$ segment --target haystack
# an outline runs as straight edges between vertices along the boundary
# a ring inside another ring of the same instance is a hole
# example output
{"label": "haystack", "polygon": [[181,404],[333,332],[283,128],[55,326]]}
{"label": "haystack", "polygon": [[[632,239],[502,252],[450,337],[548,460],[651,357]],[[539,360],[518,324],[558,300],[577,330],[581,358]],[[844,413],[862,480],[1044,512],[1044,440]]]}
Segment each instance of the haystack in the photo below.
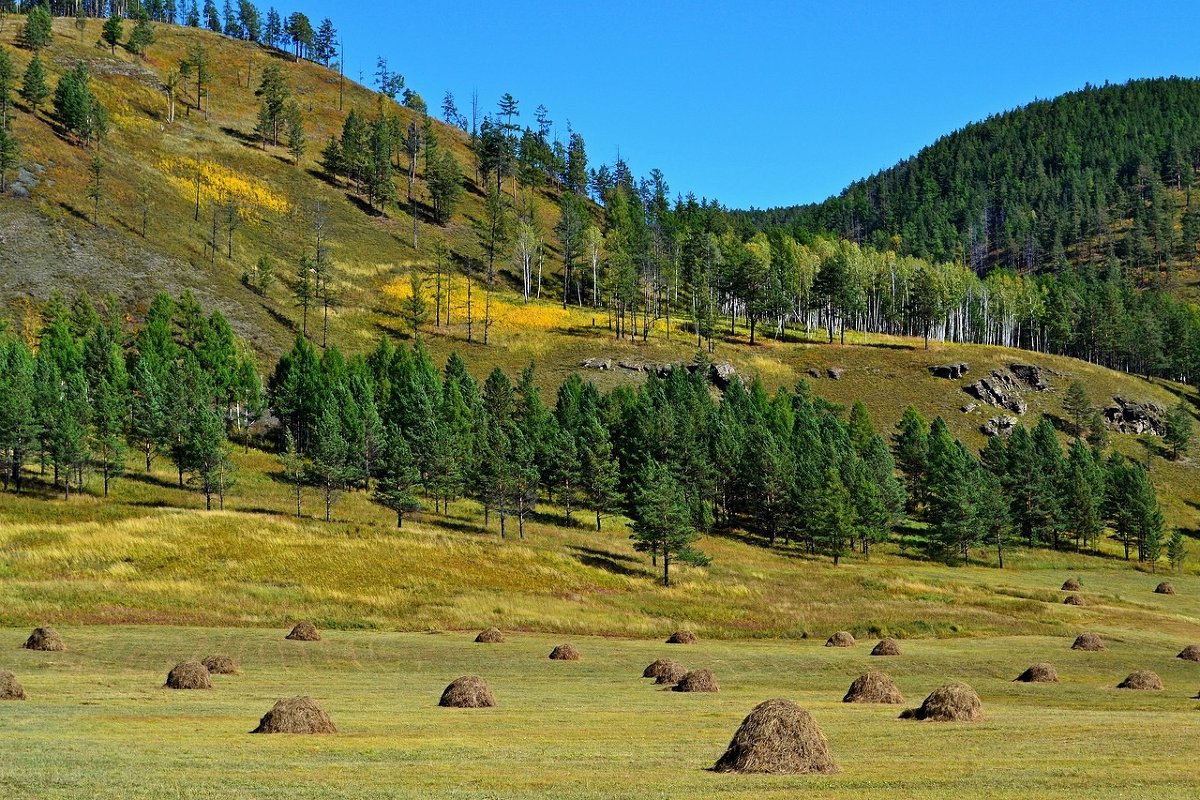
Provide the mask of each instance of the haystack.
{"label": "haystack", "polygon": [[23,645],[25,649],[44,651],[63,651],[65,647],[62,638],[52,627],[37,627],[31,634]]}
{"label": "haystack", "polygon": [[884,673],[876,671],[870,671],[855,679],[843,699],[847,703],[868,703],[899,704],[904,702],[901,692],[889,676]]}
{"label": "haystack", "polygon": [[1071,650],[1090,651],[1096,652],[1105,650],[1105,646],[1102,640],[1097,634],[1091,633],[1083,633],[1076,638],[1072,646]]}
{"label": "haystack", "polygon": [[186,661],[177,664],[170,670],[164,688],[177,689],[212,689],[209,671],[204,665],[196,661]]}
{"label": "haystack", "polygon": [[851,633],[845,631],[839,631],[829,637],[825,644],[826,647],[851,647],[856,646],[856,641]]}
{"label": "haystack", "polygon": [[486,644],[503,643],[505,640],[505,636],[498,628],[491,627],[478,634],[474,641],[477,643],[488,643]]}
{"label": "haystack", "polygon": [[871,656],[897,656],[901,655],[901,651],[899,643],[895,640],[891,638],[884,638],[877,643],[870,653]]}
{"label": "haystack", "polygon": [[1032,665],[1019,675],[1015,680],[1017,682],[1031,682],[1035,683],[1048,682],[1058,682],[1058,677],[1055,669],[1052,664],[1044,662],[1040,662]]}
{"label": "haystack", "polygon": [[684,678],[689,672],[688,668],[677,662],[671,662],[656,674],[655,685],[672,685],[676,684]]}
{"label": "haystack", "polygon": [[1154,593],[1172,595],[1176,593],[1174,586],[1169,582],[1161,582],[1155,587]]}
{"label": "haystack", "polygon": [[669,644],[694,644],[698,642],[698,638],[696,634],[689,630],[681,630],[673,633],[665,642]]}
{"label": "haystack", "polygon": [[237,673],[238,667],[233,658],[227,655],[219,654],[209,656],[201,662],[210,674],[232,675]]}
{"label": "haystack", "polygon": [[1061,588],[1062,591],[1066,591],[1077,592],[1082,590],[1082,586],[1079,580],[1075,578],[1068,578],[1063,584]]}
{"label": "haystack", "polygon": [[714,674],[709,669],[698,669],[687,672],[670,690],[677,692],[718,692],[719,688]]}
{"label": "haystack", "polygon": [[0,701],[5,700],[25,700],[26,696],[22,686],[13,673],[4,670],[0,670]]}
{"label": "haystack", "polygon": [[321,641],[321,635],[313,624],[308,621],[301,621],[294,626],[292,630],[285,638],[289,640],[300,641]]}
{"label": "haystack", "polygon": [[1082,606],[1086,604],[1080,595],[1072,594],[1066,597],[1063,602],[1064,604],[1076,606]]}
{"label": "haystack", "polygon": [[1155,672],[1148,670],[1139,670],[1130,674],[1125,680],[1118,684],[1117,688],[1141,690],[1162,690],[1164,687],[1161,679]]}
{"label": "haystack", "polygon": [[763,773],[791,775],[800,774],[834,774],[839,770],[829,752],[827,740],[809,713],[787,699],[772,699],[757,705],[744,720],[732,739],[726,751],[716,763],[714,769],[719,772]]}
{"label": "haystack", "polygon": [[1177,658],[1189,661],[1200,662],[1200,645],[1194,644],[1186,647],[1178,654]]}
{"label": "haystack", "polygon": [[980,700],[976,692],[967,684],[952,682],[934,690],[918,708],[906,710],[900,715],[902,719],[912,719],[930,721],[957,722],[972,722],[982,719]]}
{"label": "haystack", "polygon": [[549,655],[549,659],[553,660],[576,661],[581,659],[580,651],[572,644],[568,643],[564,643],[554,647]]}
{"label": "haystack", "polygon": [[478,676],[471,675],[459,677],[447,686],[440,699],[439,706],[457,708],[482,708],[496,706],[495,699],[486,681]]}
{"label": "haystack", "polygon": [[327,712],[311,697],[299,696],[280,700],[262,717],[258,727],[250,733],[285,734],[332,734],[337,732]]}

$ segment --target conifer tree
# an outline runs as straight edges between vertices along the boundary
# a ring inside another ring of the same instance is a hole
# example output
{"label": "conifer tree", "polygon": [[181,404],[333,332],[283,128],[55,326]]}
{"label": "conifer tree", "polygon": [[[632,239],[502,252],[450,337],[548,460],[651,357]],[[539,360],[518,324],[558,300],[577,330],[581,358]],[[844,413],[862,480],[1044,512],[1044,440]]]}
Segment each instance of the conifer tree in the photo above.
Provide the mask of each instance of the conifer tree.
{"label": "conifer tree", "polygon": [[101,37],[106,44],[110,46],[111,54],[115,56],[115,48],[121,41],[124,35],[124,28],[122,19],[118,14],[114,13],[106,20],[102,28]]}
{"label": "conifer tree", "polygon": [[1082,438],[1086,432],[1093,411],[1093,407],[1087,393],[1086,389],[1081,381],[1076,380],[1070,384],[1063,401],[1063,407],[1072,425],[1072,433],[1076,439]]}
{"label": "conifer tree", "polygon": [[1186,555],[1186,547],[1182,530],[1177,527],[1172,534],[1167,547],[1168,559],[1172,570],[1177,572],[1182,568]]}
{"label": "conifer tree", "polygon": [[928,426],[918,411],[912,406],[907,406],[892,438],[896,464],[904,475],[907,486],[908,509],[910,513],[916,511],[925,498],[924,490],[925,476],[928,466]]}
{"label": "conifer tree", "polygon": [[332,508],[339,496],[345,483],[348,446],[343,434],[341,421],[336,410],[331,406],[326,406],[318,418],[313,434],[313,439],[310,451],[312,480],[320,488],[325,508],[325,522],[331,521]]}
{"label": "conifer tree", "polygon": [[19,36],[20,45],[36,52],[48,46],[52,40],[53,34],[52,26],[53,22],[49,8],[41,3],[33,3],[29,8],[24,25]]}
{"label": "conifer tree", "polygon": [[131,53],[145,57],[146,49],[155,42],[155,36],[153,28],[150,23],[150,18],[144,9],[138,8],[133,15],[135,22],[134,27],[131,32],[126,46]]}
{"label": "conifer tree", "polygon": [[287,144],[289,152],[293,159],[293,163],[298,166],[306,151],[307,144],[302,115],[299,104],[294,101],[290,101],[285,108],[284,115],[286,123]]}
{"label": "conifer tree", "polygon": [[380,478],[374,493],[375,499],[383,505],[396,513],[397,528],[401,528],[405,514],[420,512],[421,506],[415,490],[421,479],[414,457],[402,432],[394,424],[387,432],[387,441]]}
{"label": "conifer tree", "polygon": [[633,520],[632,535],[635,550],[660,555],[663,573],[662,582],[664,586],[671,586],[670,567],[672,559],[685,563],[704,565],[708,563],[707,557],[693,546],[699,537],[692,524],[692,515],[684,491],[667,467],[650,458],[639,475],[633,493],[631,512]]}
{"label": "conifer tree", "polygon": [[[46,81],[46,77],[43,63],[39,55],[35,54],[29,63],[24,74],[20,95],[30,108],[35,115],[48,98],[50,93]],[[2,98],[0,98],[0,106],[4,105]],[[0,87],[0,95],[4,88]],[[1,117],[4,111],[0,111]]]}
{"label": "conifer tree", "polygon": [[819,551],[831,557],[835,565],[839,564],[841,558],[846,554],[848,545],[854,534],[854,522],[850,494],[836,467],[830,467],[826,472],[819,490],[813,499],[810,524],[815,533],[816,542]]}
{"label": "conifer tree", "polygon": [[303,487],[311,469],[307,460],[297,445],[296,438],[290,428],[284,428],[284,447],[277,459],[283,470],[285,479],[293,487],[297,518],[302,517],[302,507]]}
{"label": "conifer tree", "polygon": [[1171,460],[1179,460],[1189,449],[1193,434],[1192,417],[1186,400],[1182,396],[1178,403],[1167,412],[1165,419],[1165,430],[1164,441],[1171,447]]}

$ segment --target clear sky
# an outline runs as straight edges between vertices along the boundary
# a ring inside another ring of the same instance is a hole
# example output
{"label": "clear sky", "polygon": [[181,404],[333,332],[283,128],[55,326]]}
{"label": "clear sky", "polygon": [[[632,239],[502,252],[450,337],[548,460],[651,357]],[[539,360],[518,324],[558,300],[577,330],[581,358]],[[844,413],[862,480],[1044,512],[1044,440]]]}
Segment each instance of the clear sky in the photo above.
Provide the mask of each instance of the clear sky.
{"label": "clear sky", "polygon": [[424,2],[279,0],[280,11],[300,9],[318,21],[330,15],[346,42],[347,75],[371,82],[376,57],[383,54],[437,113],[447,88],[467,114],[473,88],[489,111],[506,90],[521,102],[522,121],[532,125],[535,106],[545,103],[561,133],[568,120],[585,138],[591,165],[613,162],[618,149],[637,175],[661,168],[674,194],[691,191],[733,207],[766,207],[822,200],[854,181],[913,154],[939,136],[993,113],[1084,86],[1151,76],[1200,76],[1200,47],[1193,42],[1200,25],[1200,2],[1052,2],[951,2],[873,2],[691,1],[463,0]]}

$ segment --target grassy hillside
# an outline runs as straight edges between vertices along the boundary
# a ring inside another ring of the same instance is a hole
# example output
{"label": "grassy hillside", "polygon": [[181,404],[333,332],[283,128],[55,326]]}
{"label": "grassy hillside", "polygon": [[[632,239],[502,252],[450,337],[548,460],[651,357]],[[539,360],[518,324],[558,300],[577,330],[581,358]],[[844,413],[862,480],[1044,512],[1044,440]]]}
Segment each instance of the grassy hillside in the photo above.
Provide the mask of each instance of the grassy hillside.
{"label": "grassy hillside", "polygon": [[[852,649],[821,647],[822,642],[715,642],[673,647],[654,641],[572,637],[584,656],[582,662],[551,662],[545,656],[564,637],[518,634],[502,645],[473,645],[470,634],[330,632],[318,643],[283,641],[285,630],[70,626],[62,628],[69,650],[58,654],[17,650],[28,630],[0,629],[0,648],[30,697],[24,703],[4,703],[5,735],[11,754],[0,765],[0,786],[9,798],[127,797],[400,798],[656,798],[671,797],[788,798],[810,792],[826,798],[956,798],[974,796],[1011,800],[1071,797],[1136,800],[1189,796],[1194,785],[1198,665],[1173,658],[1185,639],[1137,629],[1102,653],[1071,652],[1069,636],[905,642],[900,658],[868,657],[869,640]],[[771,697],[788,697],[810,711],[827,738],[840,772],[830,776],[723,775],[709,770],[750,708]],[[884,669],[895,679],[910,707],[947,679],[967,681],[982,697],[984,720],[975,724],[898,721],[899,707],[840,703],[850,681],[867,669]],[[339,732],[331,736],[253,736],[246,734],[279,697],[311,694],[328,710]],[[660,690],[638,675],[659,656],[714,670],[721,688],[718,694],[683,694]],[[241,663],[242,674],[215,677],[212,691],[172,691],[159,688],[173,663],[225,652]],[[467,710],[437,708],[439,693],[455,676],[484,675],[497,697],[495,709]],[[1152,668],[1164,678],[1163,692],[1118,691],[1114,685],[1137,668]],[[1061,678],[1058,684],[1016,684],[1011,679],[1038,660],[1053,662]]]}

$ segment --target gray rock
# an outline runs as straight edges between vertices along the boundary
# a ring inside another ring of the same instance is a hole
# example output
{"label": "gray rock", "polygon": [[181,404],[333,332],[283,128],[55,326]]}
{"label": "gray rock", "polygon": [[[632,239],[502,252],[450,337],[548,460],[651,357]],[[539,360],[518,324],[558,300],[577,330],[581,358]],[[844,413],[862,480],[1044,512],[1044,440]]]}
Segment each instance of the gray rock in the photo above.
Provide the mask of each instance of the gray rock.
{"label": "gray rock", "polygon": [[1121,396],[1114,396],[1114,406],[1104,409],[1104,415],[1109,428],[1120,433],[1165,435],[1165,408],[1151,402],[1137,403]]}
{"label": "gray rock", "polygon": [[724,389],[730,385],[737,376],[736,371],[732,364],[725,362],[715,363],[710,366],[710,380],[718,389]]}
{"label": "gray rock", "polygon": [[963,413],[971,413],[976,410],[977,406],[975,403],[967,403],[960,408]]}
{"label": "gray rock", "polygon": [[979,429],[986,435],[990,437],[997,436],[1009,436],[1017,423],[1017,419],[1009,416],[998,416],[990,419]]}
{"label": "gray rock", "polygon": [[1039,392],[1043,392],[1049,390],[1050,386],[1046,383],[1042,376],[1042,369],[1036,365],[1015,363],[1010,365],[1010,370],[1023,384],[1032,389]]}
{"label": "gray rock", "polygon": [[30,193],[27,187],[21,183],[12,183],[8,188],[10,195],[14,197],[24,199],[29,197]]}
{"label": "gray rock", "polygon": [[1018,383],[1010,373],[997,370],[992,370],[987,377],[965,387],[964,391],[981,402],[1008,410],[1019,415],[1024,414],[1028,410],[1028,406],[1021,396]]}
{"label": "gray rock", "polygon": [[623,360],[617,361],[617,366],[622,369],[635,372],[642,372],[646,370],[646,365],[642,363]]}
{"label": "gray rock", "polygon": [[970,371],[968,363],[963,362],[950,364],[934,365],[928,368],[934,377],[955,380],[960,379]]}
{"label": "gray rock", "polygon": [[833,367],[827,368],[827,374],[830,379],[836,380],[840,380],[843,376],[844,372],[844,368]]}
{"label": "gray rock", "polygon": [[821,378],[821,373],[818,369],[814,368],[808,368],[806,371],[807,375],[813,378]]}
{"label": "gray rock", "polygon": [[590,369],[606,371],[612,369],[612,362],[610,359],[594,358],[589,358],[581,362],[581,366],[586,369]]}

